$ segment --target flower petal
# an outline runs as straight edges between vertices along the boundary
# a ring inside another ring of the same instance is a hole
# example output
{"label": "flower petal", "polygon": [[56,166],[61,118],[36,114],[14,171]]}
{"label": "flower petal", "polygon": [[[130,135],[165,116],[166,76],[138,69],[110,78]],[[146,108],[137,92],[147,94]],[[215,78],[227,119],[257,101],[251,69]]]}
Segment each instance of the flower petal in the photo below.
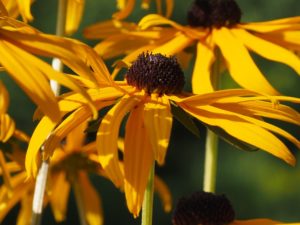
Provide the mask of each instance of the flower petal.
{"label": "flower petal", "polygon": [[271,95],[278,95],[278,93],[270,84],[254,63],[248,51],[243,44],[239,39],[234,37],[230,30],[226,28],[221,28],[217,30],[214,28],[213,37],[216,43],[219,47],[226,61],[228,69],[230,73],[236,82],[240,85],[245,88],[263,93],[267,93]]}
{"label": "flower petal", "polygon": [[133,10],[135,4],[135,0],[127,0],[125,5],[123,4],[118,4],[119,8],[121,6],[123,6],[120,11],[113,14],[113,18],[118,19],[116,20],[121,20],[127,18]]}
{"label": "flower petal", "polygon": [[30,10],[30,7],[32,0],[17,0],[18,7],[23,20],[23,21],[27,23],[28,21],[32,21],[33,19],[33,17]]}
{"label": "flower petal", "polygon": [[16,225],[26,225],[30,224],[30,223],[32,216],[32,196],[29,194],[25,194],[22,196],[21,203],[21,207],[18,214],[17,218],[17,222]]}
{"label": "flower petal", "polygon": [[7,112],[9,101],[9,96],[8,92],[6,88],[2,82],[1,80],[0,82],[0,114],[5,114]]}
{"label": "flower petal", "polygon": [[144,194],[146,187],[150,171],[151,165],[153,165],[154,159],[153,152],[150,141],[148,137],[148,133],[145,127],[145,118],[143,118],[144,110],[144,103],[138,105],[133,109],[132,109],[126,124],[125,139],[124,161],[125,183],[125,192],[127,203],[128,208],[131,213],[133,213],[134,217],[137,217],[140,211],[144,197]]}
{"label": "flower petal", "polygon": [[275,221],[268,219],[253,219],[249,220],[236,220],[233,222],[229,224],[231,225],[299,225],[300,223],[283,223]]}
{"label": "flower petal", "polygon": [[146,29],[153,26],[164,25],[169,25],[177,29],[178,30],[184,30],[184,27],[175,22],[157,14],[149,14],[141,19],[138,25],[142,29]]}
{"label": "flower petal", "polygon": [[169,143],[172,125],[172,116],[169,101],[167,98],[162,97],[162,98],[157,99],[158,103],[152,103],[150,102],[145,104],[144,113],[144,124],[146,128],[149,138],[153,151],[155,160],[160,164],[164,164],[166,152],[167,152],[167,148]]}
{"label": "flower petal", "polygon": [[57,222],[61,222],[65,220],[66,216],[67,209],[67,205],[70,192],[70,185],[68,181],[67,180],[66,175],[64,172],[60,172],[52,175],[51,184],[51,192],[49,197],[50,199],[50,203],[53,213],[54,217]]}
{"label": "flower petal", "polygon": [[231,32],[235,35],[241,40],[242,40],[245,45],[249,49],[266,58],[270,60],[271,60],[283,63],[290,66],[292,68],[299,74],[300,74],[300,60],[295,54],[288,50],[280,46],[267,41],[255,36],[244,30],[240,29],[231,29]]}
{"label": "flower petal", "polygon": [[15,123],[8,114],[0,114],[0,141],[5,143],[14,133],[15,129]]}
{"label": "flower petal", "polygon": [[197,94],[204,93],[212,92],[214,89],[212,85],[211,76],[211,67],[215,60],[214,47],[214,46],[211,41],[207,40],[205,44],[199,41],[197,43],[197,52],[192,77],[192,85],[193,93]]}
{"label": "flower petal", "polygon": [[99,196],[97,191],[93,186],[88,177],[86,173],[82,172],[80,172],[78,178],[78,180],[81,190],[83,202],[83,206],[87,223],[90,225],[102,225],[104,220],[103,217],[103,211],[102,209],[100,196]]}
{"label": "flower petal", "polygon": [[68,0],[67,3],[67,13],[66,18],[65,31],[67,35],[70,35],[77,31],[78,28],[81,20],[84,8],[85,0]]}
{"label": "flower petal", "polygon": [[119,166],[118,152],[117,143],[119,132],[120,125],[125,115],[136,105],[138,101],[136,98],[132,97],[125,96],[111,109],[108,112],[104,117],[101,123],[97,133],[97,148],[99,156],[99,161],[108,176],[114,184],[118,187],[123,186],[123,175]]}
{"label": "flower petal", "polygon": [[162,202],[163,207],[165,212],[170,212],[172,208],[172,197],[169,189],[167,185],[160,177],[156,176],[155,175],[154,182],[154,187],[155,191],[159,196]]}

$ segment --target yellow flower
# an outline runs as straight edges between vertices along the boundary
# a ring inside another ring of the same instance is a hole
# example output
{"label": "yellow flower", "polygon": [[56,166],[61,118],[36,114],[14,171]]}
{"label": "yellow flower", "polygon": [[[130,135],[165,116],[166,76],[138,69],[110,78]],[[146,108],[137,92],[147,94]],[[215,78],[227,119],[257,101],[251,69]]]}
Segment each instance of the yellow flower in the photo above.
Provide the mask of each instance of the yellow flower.
{"label": "yellow flower", "polygon": [[230,202],[225,195],[217,195],[212,193],[202,192],[194,192],[191,196],[182,198],[179,200],[173,214],[172,223],[174,225],[209,224],[215,224],[238,225],[283,225],[287,224],[294,225],[299,225],[300,223],[283,223],[267,219],[235,220],[235,213],[233,208]]}
{"label": "yellow flower", "polygon": [[[173,55],[179,52],[182,52],[188,47],[196,45],[196,57],[192,79],[192,85],[194,93],[205,93],[213,91],[211,66],[218,57],[215,50],[219,49],[228,70],[234,80],[242,87],[259,92],[266,93],[273,95],[278,95],[278,93],[266,79],[251,57],[250,52],[253,52],[269,60],[286,64],[300,74],[300,59],[293,51],[300,51],[299,31],[300,17],[293,17],[263,22],[243,23],[240,22],[240,10],[234,1],[230,1],[226,7],[221,4],[227,4],[228,1],[202,1],[196,0],[188,14],[189,26],[184,26],[163,17],[159,15],[153,14],[146,16],[139,22],[139,26],[143,31],[115,26],[114,30],[120,29],[113,36],[107,37],[107,29],[102,30],[102,34],[107,38],[97,46],[101,55],[116,51],[117,53],[128,54],[124,59],[128,63],[132,62],[142,51],[149,50],[155,53],[160,53],[168,55]],[[144,40],[144,46],[139,40],[134,48],[134,39]],[[91,26],[86,33],[96,37],[89,29],[93,30]],[[100,36],[101,32],[99,29],[97,36]],[[117,43],[110,43],[116,39]],[[105,48],[100,50],[101,46]],[[129,41],[129,48],[127,44]]]}
{"label": "yellow flower", "polygon": [[[117,7],[120,11],[114,14],[113,15],[114,18],[118,20],[121,20],[127,18],[132,12],[134,8],[136,1],[137,0],[117,0]],[[165,0],[166,8],[165,16],[168,17],[170,17],[172,13],[174,5],[174,0]],[[142,0],[141,5],[142,8],[145,9],[149,9],[151,0]],[[157,13],[162,14],[162,0],[156,0]]]}
{"label": "yellow flower", "polygon": [[30,7],[33,0],[2,0],[2,2],[6,8],[8,12],[9,16],[16,18],[20,15],[21,15],[24,22],[29,22],[33,20],[33,17],[31,13]]}
{"label": "yellow flower", "polygon": [[[229,136],[239,141],[256,147],[276,156],[293,165],[296,161],[285,145],[273,133],[288,139],[299,148],[300,144],[298,140],[290,134],[282,129],[263,120],[263,118],[270,118],[300,125],[299,113],[287,106],[279,103],[281,101],[300,103],[300,99],[282,96],[264,96],[248,90],[226,90],[199,95],[193,95],[182,92],[184,81],[184,76],[175,58],[169,58],[159,54],[144,53],[140,55],[127,72],[125,81],[116,81],[96,89],[82,79],[81,81],[91,96],[98,110],[108,106],[113,106],[104,116],[97,132],[97,147],[99,155],[99,160],[106,174],[117,187],[124,187],[128,208],[136,217],[139,213],[150,168],[155,160],[160,164],[164,163],[166,153],[169,142],[173,117],[171,111],[171,105],[180,108],[209,127],[222,129]],[[34,132],[29,145],[26,158],[26,168],[29,175],[35,175],[37,166],[36,162],[39,157],[38,150],[43,143],[45,148],[44,158],[50,157],[54,149],[67,134],[72,129],[91,117],[91,113],[83,103],[78,94],[70,93],[62,96],[59,105],[66,116],[64,120],[55,127],[50,126],[47,117],[42,118]],[[121,123],[129,112],[129,116],[126,123],[124,147],[124,174],[119,164],[117,144]],[[105,67],[99,60],[98,66]],[[110,77],[106,74],[97,74],[101,76]],[[49,136],[48,140],[44,143],[46,136]]]}
{"label": "yellow flower", "polygon": [[0,59],[0,64],[23,90],[39,107],[44,114],[50,117],[52,121],[58,121],[60,118],[60,112],[57,104],[57,100],[52,91],[49,84],[49,80],[56,80],[61,84],[84,95],[96,116],[97,112],[93,108],[92,104],[89,97],[84,90],[77,85],[72,78],[62,73],[53,70],[50,65],[31,54],[31,53],[43,56],[60,58],[66,65],[88,79],[94,79],[90,74],[90,69],[81,61],[77,57],[84,45],[70,39],[66,39],[50,35],[43,34],[30,26],[8,17],[4,7],[0,1],[0,52],[2,56]]}

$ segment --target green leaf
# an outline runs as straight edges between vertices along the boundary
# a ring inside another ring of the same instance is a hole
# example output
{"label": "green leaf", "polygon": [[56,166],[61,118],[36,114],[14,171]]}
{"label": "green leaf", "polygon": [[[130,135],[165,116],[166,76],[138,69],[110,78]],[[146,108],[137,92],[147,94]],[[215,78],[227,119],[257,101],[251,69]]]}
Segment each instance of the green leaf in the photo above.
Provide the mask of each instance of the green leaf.
{"label": "green leaf", "polygon": [[184,126],[193,134],[197,137],[199,138],[200,137],[200,133],[198,128],[194,122],[191,116],[188,114],[177,105],[173,102],[171,102],[171,110],[172,114],[175,118],[176,119]]}
{"label": "green leaf", "polygon": [[214,126],[212,126],[205,124],[206,127],[212,131],[221,138],[230,144],[236,147],[241,150],[253,152],[254,151],[260,150],[258,148],[253,146],[238,139],[232,136],[226,132],[222,129],[218,127]]}

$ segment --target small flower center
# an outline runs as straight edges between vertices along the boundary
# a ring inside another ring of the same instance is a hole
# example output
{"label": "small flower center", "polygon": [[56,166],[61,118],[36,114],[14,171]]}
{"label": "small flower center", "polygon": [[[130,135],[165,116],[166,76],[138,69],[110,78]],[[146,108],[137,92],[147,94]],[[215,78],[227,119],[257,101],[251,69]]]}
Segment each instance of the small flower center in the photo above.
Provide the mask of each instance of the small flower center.
{"label": "small flower center", "polygon": [[181,198],[178,203],[175,209],[172,221],[174,225],[226,225],[230,223],[234,220],[235,214],[233,209],[228,199],[223,195],[216,195],[211,193],[203,192],[196,192],[189,197]]}
{"label": "small flower center", "polygon": [[195,27],[203,27],[208,28],[215,27],[219,28],[223,26],[231,27],[240,22],[241,16],[241,11],[235,0],[195,0],[188,12],[188,22],[190,26]]}
{"label": "small flower center", "polygon": [[136,87],[141,90],[145,90],[149,95],[152,93],[158,93],[159,95],[166,94],[173,94],[181,92],[185,83],[184,75],[175,57],[167,57],[160,54],[153,54],[147,52],[139,55],[136,61],[134,61],[132,65],[127,72],[126,79],[128,84]]}

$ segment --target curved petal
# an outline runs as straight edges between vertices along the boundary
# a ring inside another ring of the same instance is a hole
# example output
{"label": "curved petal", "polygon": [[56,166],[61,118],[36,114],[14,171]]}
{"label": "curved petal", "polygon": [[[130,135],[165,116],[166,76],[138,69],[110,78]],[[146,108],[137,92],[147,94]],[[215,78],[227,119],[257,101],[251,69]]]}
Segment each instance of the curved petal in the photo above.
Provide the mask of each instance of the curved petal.
{"label": "curved petal", "polygon": [[2,81],[0,81],[0,114],[5,114],[7,112],[9,101],[9,95],[7,90]]}
{"label": "curved petal", "polygon": [[26,194],[22,196],[21,203],[21,207],[18,214],[17,218],[17,222],[16,225],[26,225],[30,224],[32,216],[32,196],[30,194]]}
{"label": "curved petal", "polygon": [[133,213],[134,217],[137,217],[139,213],[141,208],[148,179],[150,171],[151,165],[153,165],[154,159],[153,152],[150,141],[148,137],[148,132],[145,128],[145,118],[143,118],[144,111],[144,107],[143,102],[131,110],[128,120],[126,124],[125,137],[124,162],[125,184],[125,193],[128,207],[130,212]]}
{"label": "curved petal", "polygon": [[155,191],[159,196],[162,202],[163,207],[165,212],[170,212],[172,208],[172,198],[171,193],[167,185],[162,179],[157,176],[155,176],[154,181],[154,187]]}
{"label": "curved petal", "polygon": [[215,60],[214,47],[213,43],[208,40],[204,43],[203,43],[199,41],[197,43],[197,49],[196,58],[193,71],[192,78],[192,85],[193,93],[198,94],[206,93],[214,91],[214,89],[212,85],[211,76],[211,67]]}
{"label": "curved petal", "polygon": [[113,18],[118,19],[116,20],[121,20],[127,18],[133,10],[135,4],[135,0],[127,0],[126,3],[127,4],[120,4],[119,2],[118,7],[121,7],[119,12],[113,14]]}
{"label": "curved petal", "polygon": [[109,110],[107,114],[104,117],[97,132],[97,138],[96,140],[97,144],[97,148],[99,156],[99,161],[107,175],[111,180],[117,187],[123,186],[123,175],[119,166],[118,152],[117,143],[119,132],[120,125],[125,115],[137,104],[138,100],[134,97],[124,96],[113,108]]}
{"label": "curved petal", "polygon": [[54,217],[57,222],[61,222],[65,220],[66,216],[67,209],[67,205],[70,192],[70,185],[68,181],[67,180],[66,175],[64,172],[60,172],[57,174],[52,175],[51,180],[51,184],[52,188],[50,190],[51,192],[49,197],[50,199],[50,203],[53,213]]}
{"label": "curved petal", "polygon": [[19,11],[22,17],[23,21],[27,23],[28,21],[32,21],[33,19],[33,17],[30,10],[30,7],[32,0],[17,0],[18,4]]}
{"label": "curved petal", "polygon": [[73,151],[76,149],[81,149],[82,145],[83,146],[86,136],[86,135],[85,131],[88,126],[88,122],[86,121],[77,126],[70,132],[68,134],[66,138],[65,152],[66,151]]}
{"label": "curved petal", "polygon": [[232,136],[242,141],[266,151],[292,165],[296,164],[295,163],[295,159],[289,150],[282,141],[281,141],[274,135],[270,132],[264,128],[256,124],[247,121],[235,114],[227,112],[221,112],[217,108],[210,106],[203,107],[203,109],[190,108],[189,106],[181,105],[187,112],[199,120],[203,122],[212,126],[216,126],[222,128],[226,132]]}
{"label": "curved petal", "polygon": [[254,63],[248,51],[243,44],[239,39],[234,37],[230,30],[226,28],[222,28],[218,29],[213,29],[213,36],[214,40],[219,47],[225,59],[229,71],[235,81],[244,88],[272,95],[278,95],[278,93],[270,84]]}
{"label": "curved petal", "polygon": [[156,14],[149,14],[141,19],[138,25],[142,29],[146,29],[150,27],[161,25],[169,25],[179,30],[184,30],[184,27],[175,22],[168,19],[160,15]]}
{"label": "curved petal", "polygon": [[1,142],[5,142],[14,134],[15,128],[15,123],[8,114],[0,114],[0,140]]}
{"label": "curved petal", "polygon": [[169,101],[167,98],[162,97],[162,98],[157,99],[157,103],[153,103],[149,102],[145,104],[144,113],[144,124],[146,128],[153,151],[155,160],[160,164],[164,164],[165,158],[166,153],[170,138],[172,125],[172,116]]}
{"label": "curved petal", "polygon": [[66,18],[65,31],[67,35],[70,35],[77,31],[78,28],[81,20],[84,8],[85,0],[68,0],[67,7],[67,13]]}
{"label": "curved petal", "polygon": [[300,73],[300,59],[292,52],[280,46],[255,36],[244,30],[240,29],[231,29],[231,32],[241,40],[242,40],[245,45],[248,48],[253,51],[267,59],[283,63],[289,66],[295,70],[299,75]]}
{"label": "curved petal", "polygon": [[83,206],[87,223],[90,225],[102,225],[104,221],[103,216],[103,211],[102,209],[100,196],[99,196],[97,191],[93,186],[88,177],[86,173],[82,172],[81,171],[78,175],[78,180],[81,190],[83,202]]}
{"label": "curved petal", "polygon": [[[0,41],[0,50],[2,57],[0,58],[0,62],[6,69],[12,77],[17,83],[32,100],[41,108],[43,112],[47,115],[54,121],[59,121],[60,117],[60,113],[58,107],[56,99],[49,85],[49,83],[45,76],[46,71],[40,71],[37,67],[31,60],[33,56],[26,52],[18,48],[10,43],[4,41]],[[28,59],[29,56],[29,60],[23,60]],[[19,75],[22,74],[22,76]]]}

